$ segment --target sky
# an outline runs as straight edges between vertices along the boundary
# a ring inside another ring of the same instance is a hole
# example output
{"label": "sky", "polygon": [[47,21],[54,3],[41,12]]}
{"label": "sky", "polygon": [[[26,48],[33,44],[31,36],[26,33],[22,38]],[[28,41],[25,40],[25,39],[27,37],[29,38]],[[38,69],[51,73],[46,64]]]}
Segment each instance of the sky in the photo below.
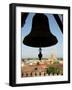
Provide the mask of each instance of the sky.
{"label": "sky", "polygon": [[[58,43],[57,44],[50,47],[48,47],[42,48],[43,59],[44,58],[48,58],[52,55],[50,54],[54,54],[58,57],[61,57],[62,59],[63,55],[63,36],[61,31],[56,21],[55,20],[55,19],[52,14],[44,13],[48,18],[49,20],[49,25],[51,33],[55,36],[56,36],[56,37],[58,41]],[[37,58],[39,53],[39,48],[30,47],[23,44],[23,40],[25,36],[26,36],[30,33],[32,25],[32,19],[35,14],[36,13],[29,13],[25,22],[25,23],[21,29],[21,35],[22,39],[21,37],[22,42],[21,40],[22,44],[22,58]],[[60,19],[62,19],[62,15],[59,15]]]}

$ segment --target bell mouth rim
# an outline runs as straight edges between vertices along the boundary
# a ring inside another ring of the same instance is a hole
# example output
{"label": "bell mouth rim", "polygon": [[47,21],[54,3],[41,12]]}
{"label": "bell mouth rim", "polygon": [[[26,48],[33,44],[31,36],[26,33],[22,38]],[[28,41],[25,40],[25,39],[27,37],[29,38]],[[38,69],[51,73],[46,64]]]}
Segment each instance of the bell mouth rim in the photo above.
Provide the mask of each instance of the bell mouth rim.
{"label": "bell mouth rim", "polygon": [[56,40],[56,41],[49,45],[46,41],[46,45],[45,43],[43,44],[39,44],[39,45],[37,44],[33,44],[33,41],[31,45],[23,41],[23,44],[29,47],[38,48],[45,48],[55,46],[58,42],[58,40]]}

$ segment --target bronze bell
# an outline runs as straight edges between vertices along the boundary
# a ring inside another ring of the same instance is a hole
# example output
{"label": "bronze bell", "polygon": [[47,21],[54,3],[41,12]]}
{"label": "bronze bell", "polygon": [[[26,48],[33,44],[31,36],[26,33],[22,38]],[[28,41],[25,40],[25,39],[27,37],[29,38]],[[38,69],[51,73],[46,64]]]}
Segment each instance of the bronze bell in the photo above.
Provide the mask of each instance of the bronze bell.
{"label": "bronze bell", "polygon": [[[33,18],[31,32],[24,38],[23,43],[28,46],[34,47],[38,48],[37,47],[39,48],[44,47],[48,47],[54,45],[58,42],[57,38],[50,32],[49,23],[49,21],[46,15],[38,13],[36,14],[35,14]],[[41,55],[41,50],[40,53]]]}

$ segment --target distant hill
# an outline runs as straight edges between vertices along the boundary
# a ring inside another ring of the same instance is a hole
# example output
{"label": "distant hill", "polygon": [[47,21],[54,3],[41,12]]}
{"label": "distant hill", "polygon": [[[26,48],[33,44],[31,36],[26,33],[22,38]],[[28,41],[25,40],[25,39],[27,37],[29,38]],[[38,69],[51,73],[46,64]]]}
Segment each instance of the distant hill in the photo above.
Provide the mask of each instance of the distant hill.
{"label": "distant hill", "polygon": [[[37,58],[23,58],[22,60],[24,61],[25,60],[40,60]],[[42,58],[42,60],[48,60],[48,58]],[[63,60],[63,58],[56,58],[59,60]]]}

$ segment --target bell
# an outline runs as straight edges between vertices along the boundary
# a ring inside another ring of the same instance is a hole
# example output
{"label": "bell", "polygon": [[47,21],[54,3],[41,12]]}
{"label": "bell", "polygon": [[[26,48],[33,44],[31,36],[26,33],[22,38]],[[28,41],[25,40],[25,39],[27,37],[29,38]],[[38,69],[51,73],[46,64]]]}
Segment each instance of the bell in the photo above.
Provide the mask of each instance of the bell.
{"label": "bell", "polygon": [[28,46],[35,47],[48,47],[53,45],[57,43],[57,38],[50,32],[49,23],[47,16],[43,14],[35,14],[35,16],[33,18],[32,24],[32,28],[30,34],[25,37],[23,41],[24,44]]}
{"label": "bell", "polygon": [[[49,21],[46,15],[38,13],[36,14],[35,14],[33,18],[31,32],[24,38],[23,43],[28,46],[39,48],[44,47],[48,47],[54,45],[58,42],[57,38],[50,32],[49,23]],[[41,55],[41,52],[40,53]]]}

